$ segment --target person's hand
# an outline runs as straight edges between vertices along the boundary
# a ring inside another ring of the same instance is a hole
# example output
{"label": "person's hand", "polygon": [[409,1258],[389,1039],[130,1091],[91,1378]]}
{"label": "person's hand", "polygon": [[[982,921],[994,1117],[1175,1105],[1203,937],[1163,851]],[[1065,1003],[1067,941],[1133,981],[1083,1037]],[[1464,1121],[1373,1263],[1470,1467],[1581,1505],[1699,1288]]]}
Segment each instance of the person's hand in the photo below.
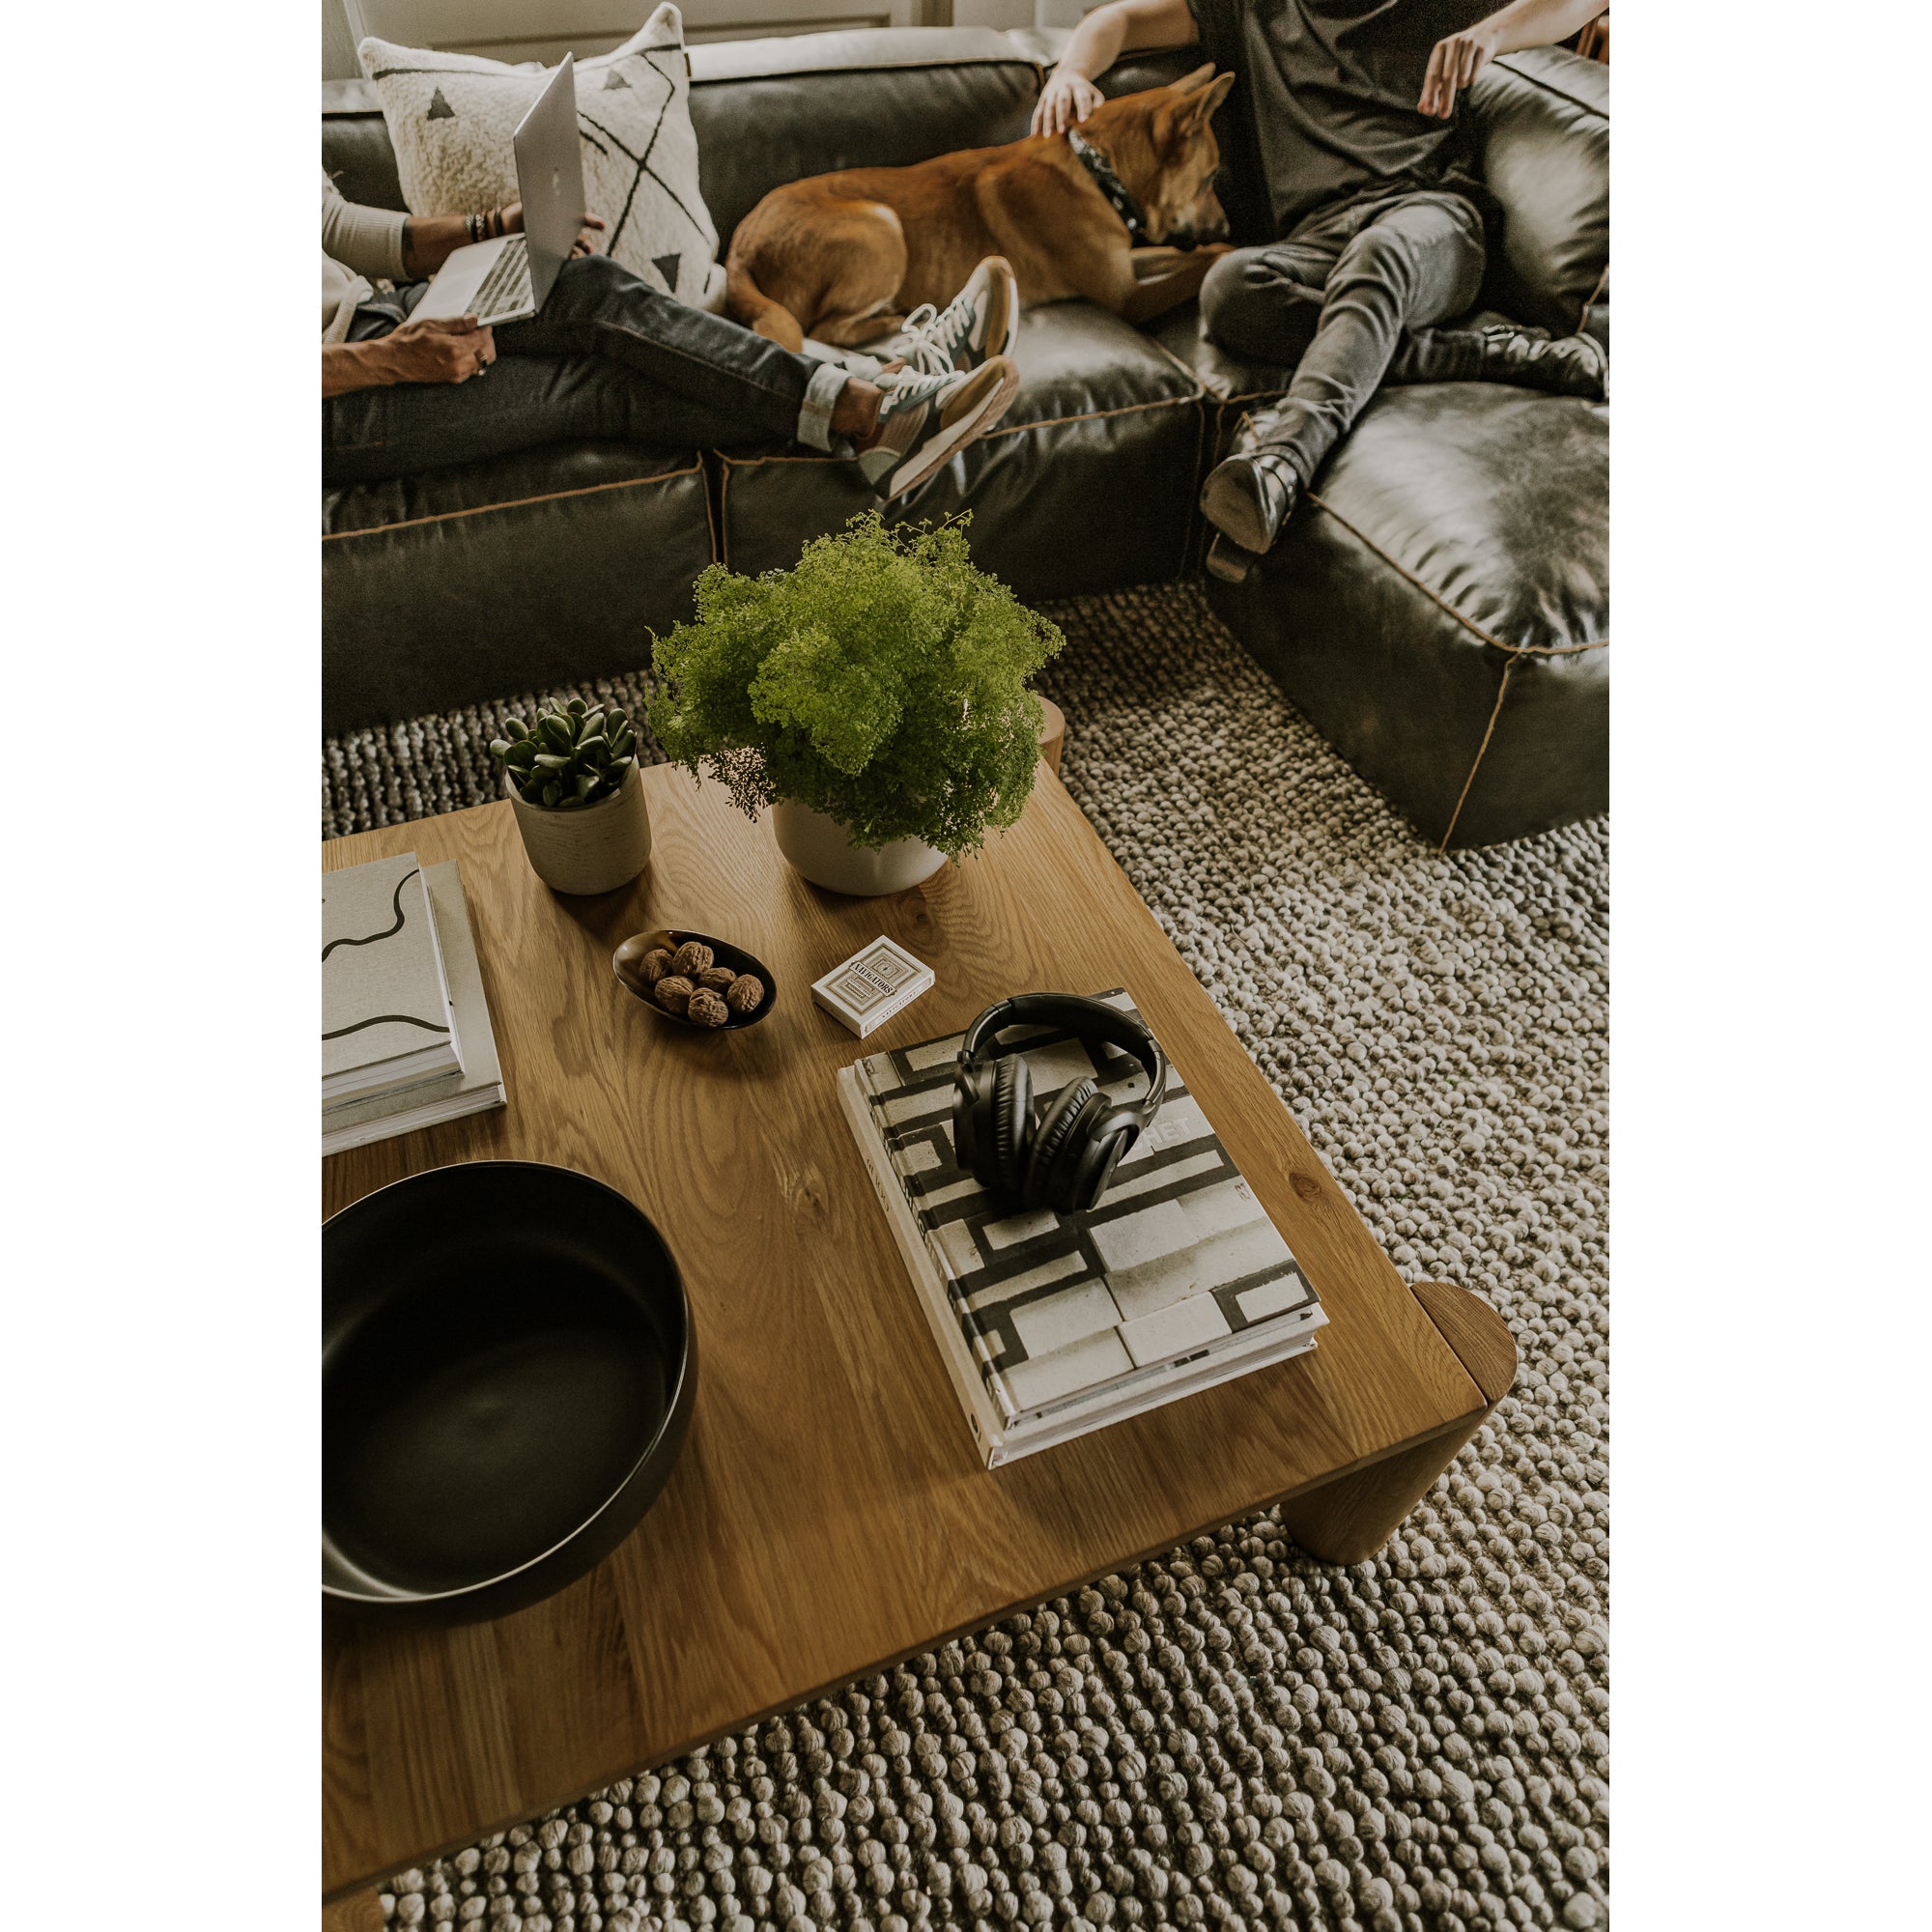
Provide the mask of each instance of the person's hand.
{"label": "person's hand", "polygon": [[390,383],[459,384],[485,372],[497,355],[492,328],[479,326],[473,314],[458,318],[412,319],[370,345]]}
{"label": "person's hand", "polygon": [[1105,99],[1092,80],[1076,72],[1056,69],[1048,80],[1036,105],[1031,126],[1033,134],[1057,135],[1087,120]]}
{"label": "person's hand", "polygon": [[1448,120],[1453,114],[1459,89],[1466,89],[1494,54],[1493,39],[1480,26],[1442,39],[1433,48],[1418,106],[1422,113]]}
{"label": "person's hand", "polygon": [[[571,250],[573,257],[586,256],[595,252],[593,236],[604,231],[607,225],[602,218],[586,213],[581,219],[580,231]],[[505,234],[524,233],[525,225],[521,200],[504,206],[500,212]]]}

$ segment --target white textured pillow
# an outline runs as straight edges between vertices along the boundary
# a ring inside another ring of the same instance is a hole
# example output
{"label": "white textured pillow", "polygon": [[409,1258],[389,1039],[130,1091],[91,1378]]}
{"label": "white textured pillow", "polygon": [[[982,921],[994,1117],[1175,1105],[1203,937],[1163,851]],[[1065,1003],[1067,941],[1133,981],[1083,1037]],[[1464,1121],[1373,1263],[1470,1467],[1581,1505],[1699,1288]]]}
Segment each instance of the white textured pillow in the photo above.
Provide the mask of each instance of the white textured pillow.
{"label": "white textured pillow", "polygon": [[[704,305],[715,264],[718,235],[699,193],[696,142],[689,112],[690,74],[678,7],[666,3],[622,47],[577,63],[575,74],[587,209],[608,224],[595,245],[648,283],[693,305]],[[534,64],[512,67],[478,57],[401,47],[371,37],[360,42],[357,56],[377,90],[396,155],[403,193],[412,213],[423,215],[469,213],[518,199],[513,131],[543,88],[545,71]]]}

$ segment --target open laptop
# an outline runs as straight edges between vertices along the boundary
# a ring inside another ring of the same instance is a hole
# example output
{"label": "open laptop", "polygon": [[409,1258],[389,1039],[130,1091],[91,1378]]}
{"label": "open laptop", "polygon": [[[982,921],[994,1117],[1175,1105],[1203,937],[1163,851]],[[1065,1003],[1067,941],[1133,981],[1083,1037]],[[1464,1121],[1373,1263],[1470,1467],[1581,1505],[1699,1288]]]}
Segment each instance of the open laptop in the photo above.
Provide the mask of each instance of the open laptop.
{"label": "open laptop", "polygon": [[572,55],[567,55],[515,130],[514,148],[525,233],[464,245],[449,256],[412,313],[413,319],[475,315],[480,325],[493,325],[524,320],[539,311],[580,233],[585,209]]}

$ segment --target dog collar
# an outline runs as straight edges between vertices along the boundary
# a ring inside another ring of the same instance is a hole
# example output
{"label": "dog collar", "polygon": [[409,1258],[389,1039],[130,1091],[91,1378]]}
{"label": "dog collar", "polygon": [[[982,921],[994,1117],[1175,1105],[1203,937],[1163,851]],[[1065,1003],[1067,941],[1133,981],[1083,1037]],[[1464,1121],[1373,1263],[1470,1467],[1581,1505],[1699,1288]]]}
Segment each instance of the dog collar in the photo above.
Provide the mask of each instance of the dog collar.
{"label": "dog collar", "polygon": [[1140,208],[1103,154],[1076,130],[1068,128],[1066,137],[1072,150],[1126,228],[1131,242],[1139,242],[1145,239],[1145,224]]}

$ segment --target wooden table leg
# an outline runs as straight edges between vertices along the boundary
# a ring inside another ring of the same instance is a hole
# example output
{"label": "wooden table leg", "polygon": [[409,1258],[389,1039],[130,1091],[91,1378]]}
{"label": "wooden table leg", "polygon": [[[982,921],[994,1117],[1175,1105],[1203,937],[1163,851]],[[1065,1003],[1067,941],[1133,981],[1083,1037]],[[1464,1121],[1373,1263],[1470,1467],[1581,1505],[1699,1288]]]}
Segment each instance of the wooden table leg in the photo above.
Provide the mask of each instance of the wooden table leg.
{"label": "wooden table leg", "polygon": [[1040,736],[1040,754],[1054,774],[1058,777],[1065,739],[1065,719],[1060,708],[1052,700],[1040,696],[1044,717]]}
{"label": "wooden table leg", "polygon": [[1349,1564],[1374,1556],[1512,1386],[1518,1354],[1507,1325],[1490,1305],[1467,1291],[1439,1283],[1419,1283],[1411,1291],[1484,1396],[1484,1406],[1463,1425],[1291,1498],[1280,1506],[1281,1520],[1297,1545],[1321,1560]]}

